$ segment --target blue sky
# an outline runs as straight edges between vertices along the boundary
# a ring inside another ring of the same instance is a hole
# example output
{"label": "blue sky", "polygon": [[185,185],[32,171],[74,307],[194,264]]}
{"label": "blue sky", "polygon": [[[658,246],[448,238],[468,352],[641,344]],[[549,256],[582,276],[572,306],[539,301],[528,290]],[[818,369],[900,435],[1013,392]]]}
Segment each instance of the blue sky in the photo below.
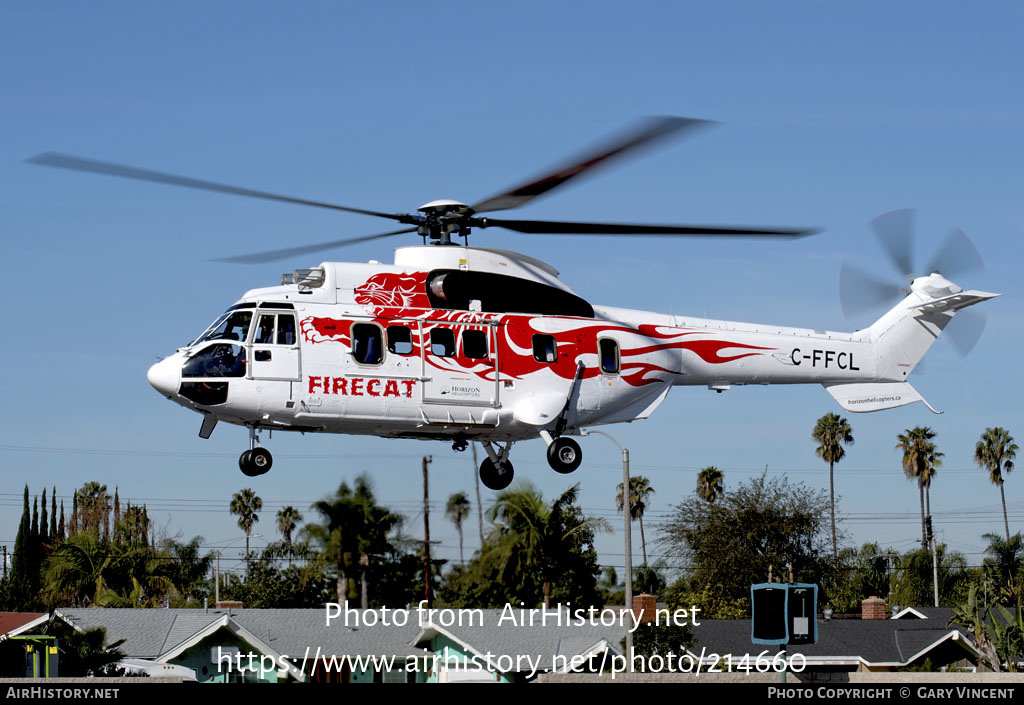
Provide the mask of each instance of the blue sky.
{"label": "blue sky", "polygon": [[[247,437],[242,429],[221,426],[208,442],[198,438],[199,417],[159,398],[144,380],[148,366],[197,334],[247,289],[276,283],[281,272],[320,263],[315,256],[258,266],[220,265],[211,259],[387,230],[371,218],[29,166],[23,160],[42,151],[58,151],[375,210],[406,212],[435,197],[477,201],[534,174],[645,115],[675,114],[715,120],[721,125],[566,188],[516,213],[527,218],[823,227],[822,235],[790,243],[526,236],[489,230],[473,243],[515,249],[551,262],[578,293],[596,303],[656,311],[844,330],[867,321],[845,322],[838,301],[838,272],[844,260],[888,275],[889,268],[866,223],[893,208],[916,207],[922,260],[955,224],[973,239],[989,268],[958,283],[1005,294],[985,306],[990,320],[984,338],[965,360],[940,340],[911,380],[942,417],[920,405],[874,414],[847,414],[857,440],[835,475],[848,542],[910,548],[919,534],[917,489],[902,474],[895,436],[909,426],[931,425],[946,456],[931,493],[937,535],[977,563],[986,531],[1002,531],[998,492],[972,462],[973,445],[986,426],[1001,425],[1021,437],[1019,349],[1024,173],[1024,99],[1021,94],[1023,10],[1018,3],[855,2],[622,3],[302,3],[173,3],[5,3],[0,12],[0,217],[9,300],[2,350],[0,542],[13,546],[25,483],[36,493],[55,484],[61,498],[93,479],[148,507],[164,532],[221,546],[242,534],[226,511],[232,492],[251,485],[266,503],[257,531],[274,539],[273,513],[283,505],[307,506],[364,470],[373,474],[381,501],[409,514],[408,533],[422,532],[420,456],[431,453],[432,532],[444,557],[457,558],[457,535],[441,514],[449,493],[472,489],[472,462],[443,444],[337,436],[273,438],[275,468],[265,477],[247,480],[236,468]],[[675,389],[650,421],[606,429],[631,450],[634,472],[648,476],[656,491],[645,528],[650,541],[670,507],[692,492],[698,468],[716,464],[732,487],[766,468],[817,488],[827,488],[827,468],[814,457],[810,432],[818,416],[839,409],[819,386],[735,390]],[[515,447],[515,468],[550,496],[581,480],[583,507],[610,520],[618,532],[600,539],[602,563],[622,565],[621,522],[614,514],[613,491],[621,476],[615,446],[599,437],[584,440],[585,466],[569,479],[548,470],[540,440]],[[389,261],[397,239],[337,250],[329,259]],[[1023,479],[1011,473],[1005,487],[1014,532],[1024,516]],[[466,548],[477,546],[475,524],[469,524]]]}

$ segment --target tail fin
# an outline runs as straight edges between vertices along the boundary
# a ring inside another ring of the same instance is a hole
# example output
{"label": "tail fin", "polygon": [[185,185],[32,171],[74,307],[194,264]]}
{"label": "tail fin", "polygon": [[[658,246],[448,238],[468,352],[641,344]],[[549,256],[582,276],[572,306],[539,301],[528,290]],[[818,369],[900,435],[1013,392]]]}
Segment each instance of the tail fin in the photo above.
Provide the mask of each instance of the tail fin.
{"label": "tail fin", "polygon": [[876,370],[880,380],[903,382],[959,310],[1000,295],[992,293],[974,290],[965,291],[936,273],[913,280],[909,295],[867,329],[875,348]]}

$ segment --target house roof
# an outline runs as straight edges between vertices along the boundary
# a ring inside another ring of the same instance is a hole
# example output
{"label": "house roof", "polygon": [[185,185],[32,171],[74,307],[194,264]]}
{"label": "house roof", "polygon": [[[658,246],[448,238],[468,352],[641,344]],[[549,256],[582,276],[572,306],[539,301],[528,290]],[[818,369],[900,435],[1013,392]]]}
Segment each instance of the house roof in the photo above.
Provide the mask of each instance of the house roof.
{"label": "house roof", "polygon": [[481,656],[489,652],[494,656],[528,654],[542,659],[540,669],[551,669],[556,655],[567,657],[590,652],[605,642],[616,652],[625,631],[617,627],[569,624],[566,612],[562,625],[553,624],[531,627],[501,623],[502,609],[473,610],[475,618],[462,619],[462,626],[444,627],[432,625],[424,614],[425,626],[420,626],[418,612],[410,611],[405,626],[366,623],[366,611],[379,618],[380,610],[352,610],[357,615],[346,626],[341,616],[327,626],[324,609],[243,609],[239,610],[69,608],[58,610],[58,615],[79,629],[105,627],[108,641],[126,639],[121,649],[127,656],[162,661],[171,659],[223,626],[257,647],[267,647],[277,653],[301,660],[310,646],[321,655],[347,655],[425,656],[419,645],[436,634],[443,634]]}
{"label": "house roof", "polygon": [[47,621],[48,615],[45,613],[0,612],[0,637],[13,636],[21,633]]}
{"label": "house roof", "polygon": [[[818,620],[818,644],[785,647],[788,654],[799,653],[806,657],[808,664],[862,664],[880,666],[904,666],[916,660],[932,649],[947,641],[959,642],[967,652],[977,654],[967,630],[955,625],[947,627],[951,610],[932,608],[916,608],[921,615],[931,613],[931,617],[876,620]],[[749,620],[705,620],[691,629],[698,642],[689,651],[696,657],[705,649],[705,653],[758,654],[768,647],[751,644],[751,625]]]}
{"label": "house roof", "polygon": [[[68,608],[56,613],[77,628],[105,627],[108,641],[126,639],[120,648],[127,656],[162,661],[171,659],[223,627],[257,648],[299,660],[319,649],[320,656],[341,655],[425,656],[422,645],[438,634],[446,636],[476,655],[540,657],[542,671],[555,667],[555,657],[600,652],[606,648],[618,653],[625,629],[620,626],[573,622],[567,619],[540,624],[509,623],[506,611],[495,609],[472,610],[473,619],[468,611],[460,621],[445,627],[438,618],[420,625],[417,611],[408,611],[405,625],[395,625],[396,610],[388,624],[381,623],[379,610],[352,610],[348,626],[340,616],[328,626],[324,609],[243,609],[237,610]],[[903,614],[900,619],[818,621],[819,641],[814,645],[786,647],[789,654],[799,653],[806,657],[808,664],[906,666],[945,642],[958,644],[969,654],[977,654],[966,628],[948,625],[950,609],[915,608],[916,614]],[[690,629],[697,642],[689,651],[695,657],[712,654],[757,655],[766,647],[751,644],[750,620],[704,620]]]}
{"label": "house roof", "polygon": [[58,615],[74,626],[83,629],[102,627],[106,629],[108,642],[123,638],[125,642],[120,648],[128,657],[158,659],[166,655],[180,653],[180,646],[225,626],[241,637],[250,635],[279,654],[301,659],[308,647],[321,647],[321,655],[376,654],[391,656],[423,655],[410,644],[419,629],[414,616],[407,627],[359,624],[358,628],[345,626],[340,619],[326,627],[324,609],[234,609],[230,610],[107,608],[67,608],[56,611]]}
{"label": "house roof", "polygon": [[[482,609],[477,611],[482,618],[446,627],[435,623],[428,624],[416,635],[415,644],[421,644],[438,634],[447,636],[480,656],[490,653],[492,657],[526,655],[539,659],[538,668],[546,671],[555,667],[555,657],[568,657],[603,650],[604,645],[617,654],[620,650],[620,643],[625,635],[625,628],[570,620],[569,610],[563,610],[561,621],[551,617],[542,625],[537,622],[533,625],[511,622],[508,614],[513,613],[518,621],[524,614],[497,609]],[[528,616],[531,610],[523,611]]]}

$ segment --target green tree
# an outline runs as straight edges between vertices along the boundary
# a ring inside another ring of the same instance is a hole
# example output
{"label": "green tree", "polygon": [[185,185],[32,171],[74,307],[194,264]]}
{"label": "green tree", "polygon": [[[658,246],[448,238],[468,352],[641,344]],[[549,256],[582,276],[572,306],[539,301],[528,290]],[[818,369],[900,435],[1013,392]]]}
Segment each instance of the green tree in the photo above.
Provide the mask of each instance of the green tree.
{"label": "green tree", "polygon": [[250,552],[249,543],[253,527],[258,520],[258,512],[262,510],[263,503],[261,498],[257,496],[251,488],[246,488],[234,494],[229,507],[230,514],[238,516],[237,524],[244,531],[246,539],[246,577],[248,579],[250,563],[249,556]]}
{"label": "green tree", "polygon": [[712,504],[724,493],[723,474],[716,466],[707,466],[698,472],[696,490],[699,497],[710,504]]}
{"label": "green tree", "polygon": [[458,566],[447,574],[438,596],[452,606],[499,607],[506,603],[527,605],[532,607],[557,601],[584,607],[603,604],[596,582],[600,569],[594,544],[595,531],[608,530],[608,523],[602,519],[585,516],[577,502],[578,486],[573,486],[548,505],[535,485],[521,482],[498,494],[487,513],[492,526],[481,549],[466,566]]}
{"label": "green tree", "polygon": [[985,552],[986,556],[983,565],[989,575],[995,583],[999,592],[1005,599],[1013,601],[1022,599],[1024,591],[1024,541],[1019,531],[1007,541],[997,534],[987,533],[982,536],[989,542]]}
{"label": "green tree", "polygon": [[816,455],[829,464],[829,486],[833,561],[837,561],[837,546],[835,520],[834,465],[842,460],[846,454],[843,445],[852,445],[854,441],[851,428],[846,419],[834,413],[828,413],[818,420],[812,432],[812,438],[819,443],[815,450]]}
{"label": "green tree", "polygon": [[932,440],[936,434],[928,427],[915,427],[898,436],[897,450],[902,451],[902,467],[908,479],[916,480],[919,488],[921,512],[922,548],[928,548],[926,517],[930,515],[930,500],[929,489],[932,477],[936,474],[936,468],[940,466],[943,453],[938,452]]}
{"label": "green tree", "polygon": [[1004,490],[1003,486],[1004,480],[1003,473],[1009,474],[1013,470],[1015,457],[1018,447],[1013,438],[1006,430],[1000,427],[986,429],[976,446],[974,457],[976,463],[983,469],[989,471],[991,482],[999,487],[1004,517],[1004,525],[1006,540],[1010,540]]}
{"label": "green tree", "polygon": [[470,502],[468,497],[465,492],[460,491],[449,496],[446,504],[445,513],[446,518],[455,525],[459,538],[460,560],[460,564],[464,564],[462,523],[470,513]]}
{"label": "green tree", "polygon": [[[629,498],[630,504],[630,521],[639,521],[641,535],[643,562],[645,567],[648,562],[646,548],[646,542],[643,524],[643,518],[650,501],[650,496],[656,492],[651,486],[649,479],[643,476],[632,476],[629,478],[630,486]],[[623,512],[623,483],[619,483],[616,492],[616,507],[618,512]]]}
{"label": "green tree", "polygon": [[299,522],[303,521],[304,517],[298,510],[291,506],[287,506],[278,511],[276,518],[276,522],[278,530],[282,534],[284,542],[287,544],[292,544],[292,533]]}
{"label": "green tree", "polygon": [[166,577],[171,584],[177,597],[175,606],[186,607],[201,605],[204,597],[209,595],[210,587],[206,577],[209,573],[213,560],[213,554],[208,551],[205,555],[201,552],[202,536],[197,536],[186,542],[166,540],[161,547],[161,555],[166,558],[160,561],[160,574]]}
{"label": "green tree", "polygon": [[[221,593],[224,598],[243,602],[248,607],[263,609],[290,609],[318,607],[332,601],[334,582],[328,577],[323,556],[311,551],[305,545],[282,542],[268,544],[254,559],[249,579],[244,582],[236,581],[229,584]],[[288,564],[282,567],[280,559],[288,559]],[[297,563],[291,563],[293,558],[302,558]]]}
{"label": "green tree", "polygon": [[[934,597],[934,576],[932,551],[924,549],[907,552],[896,561],[890,594],[890,603],[907,606],[914,605],[932,605]],[[945,545],[940,544],[936,547],[939,601],[941,606],[951,606],[966,597],[972,577],[963,554],[953,551],[949,551]]]}
{"label": "green tree", "polygon": [[371,568],[395,550],[389,536],[404,523],[402,517],[377,504],[368,475],[359,475],[352,488],[343,480],[333,497],[314,503],[313,508],[322,518],[322,523],[307,524],[302,533],[317,545],[334,568],[337,576],[336,590],[339,603],[347,601],[350,595],[349,572],[356,568],[359,575],[361,607],[369,607],[369,585]]}
{"label": "green tree", "polygon": [[104,538],[109,537],[108,520],[111,499],[106,486],[96,482],[88,482],[76,491],[74,496],[76,508],[73,523],[74,531],[86,531],[93,529]]}
{"label": "green tree", "polygon": [[162,557],[147,545],[120,544],[102,540],[95,528],[73,535],[57,546],[48,559],[45,568],[47,603],[52,606],[58,605],[124,607],[157,606],[173,587],[173,583],[159,569]]}
{"label": "green tree", "polygon": [[771,565],[775,576],[782,575],[786,565],[792,565],[796,579],[816,583],[827,566],[827,525],[830,502],[823,492],[811,490],[802,484],[792,485],[785,477],[769,479],[764,474],[723,494],[719,502],[710,505],[695,493],[675,507],[662,528],[660,542],[668,557],[680,559],[688,567],[684,576],[688,584],[688,599],[680,598],[684,605],[690,602],[701,605],[709,619],[732,617],[748,608],[750,584],[765,582]]}

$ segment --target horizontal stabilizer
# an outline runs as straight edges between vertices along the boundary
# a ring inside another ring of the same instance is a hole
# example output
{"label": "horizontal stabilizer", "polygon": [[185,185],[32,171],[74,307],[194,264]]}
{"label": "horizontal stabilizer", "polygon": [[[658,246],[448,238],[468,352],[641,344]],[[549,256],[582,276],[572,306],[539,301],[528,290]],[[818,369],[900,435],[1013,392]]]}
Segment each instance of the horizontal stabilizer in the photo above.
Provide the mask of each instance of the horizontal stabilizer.
{"label": "horizontal stabilizer", "polygon": [[999,294],[974,290],[968,290],[955,294],[931,300],[918,304],[913,307],[926,312],[956,311],[986,300],[1000,296]]}
{"label": "horizontal stabilizer", "polygon": [[941,413],[932,408],[909,383],[903,382],[893,383],[861,383],[827,384],[823,385],[826,389],[843,408],[851,412],[868,412],[899,407],[919,401],[923,403],[934,413]]}

